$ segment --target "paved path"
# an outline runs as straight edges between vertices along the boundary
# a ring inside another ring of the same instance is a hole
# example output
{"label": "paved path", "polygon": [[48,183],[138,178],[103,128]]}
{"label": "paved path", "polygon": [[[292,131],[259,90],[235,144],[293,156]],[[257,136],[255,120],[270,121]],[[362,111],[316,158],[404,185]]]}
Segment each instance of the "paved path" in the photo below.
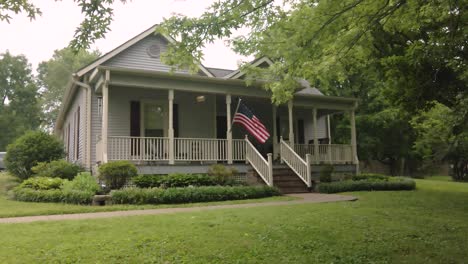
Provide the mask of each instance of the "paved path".
{"label": "paved path", "polygon": [[299,200],[256,203],[238,204],[226,205],[217,205],[196,207],[178,208],[168,208],[156,209],[136,210],[89,213],[69,214],[55,215],[33,216],[20,217],[0,218],[0,223],[24,223],[40,221],[78,220],[87,219],[92,219],[129,216],[146,215],[155,215],[185,212],[195,212],[216,210],[220,209],[243,208],[248,208],[266,206],[295,205],[293,204],[323,203],[327,202],[350,201],[354,201],[358,199],[352,196],[312,193],[304,193],[300,194],[289,194],[291,196],[303,198]]}

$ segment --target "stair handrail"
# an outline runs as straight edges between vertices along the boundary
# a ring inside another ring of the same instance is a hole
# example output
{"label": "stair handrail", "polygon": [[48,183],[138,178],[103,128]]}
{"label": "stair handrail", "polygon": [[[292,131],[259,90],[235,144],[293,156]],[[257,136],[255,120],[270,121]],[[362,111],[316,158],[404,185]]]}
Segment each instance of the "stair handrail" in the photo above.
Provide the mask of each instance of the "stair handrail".
{"label": "stair handrail", "polygon": [[268,186],[273,186],[273,167],[272,154],[270,153],[267,154],[267,159],[264,158],[258,151],[252,143],[248,140],[247,135],[245,139],[246,143],[246,150],[245,148],[246,153],[245,158],[247,162],[251,164],[251,165],[263,180]]}
{"label": "stair handrail", "polygon": [[281,137],[280,142],[280,154],[281,160],[285,162],[295,173],[308,187],[312,187],[311,170],[311,155],[306,153],[306,160],[302,159]]}

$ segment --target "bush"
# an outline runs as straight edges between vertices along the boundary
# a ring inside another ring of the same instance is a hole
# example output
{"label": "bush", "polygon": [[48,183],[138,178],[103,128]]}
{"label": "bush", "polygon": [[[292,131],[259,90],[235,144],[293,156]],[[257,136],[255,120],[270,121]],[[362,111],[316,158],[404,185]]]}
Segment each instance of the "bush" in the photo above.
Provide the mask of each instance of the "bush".
{"label": "bush", "polygon": [[219,182],[223,182],[232,181],[233,176],[237,174],[238,172],[235,168],[231,167],[227,167],[221,164],[215,164],[211,166],[210,167],[208,171],[208,175],[215,177]]}
{"label": "bush", "polygon": [[15,142],[7,146],[7,153],[5,157],[5,164],[8,171],[21,179],[28,179],[32,174],[31,168],[41,162],[47,162],[58,159],[63,158],[65,154],[62,142],[57,138],[44,132],[37,131],[35,132],[28,132],[22,136],[15,140]]}
{"label": "bush", "polygon": [[99,179],[103,181],[107,188],[112,189],[119,189],[123,187],[130,178],[137,175],[137,170],[134,164],[127,161],[115,161],[109,162],[104,164],[99,167]]}
{"label": "bush", "polygon": [[22,188],[28,188],[36,190],[43,190],[60,189],[62,185],[65,181],[59,178],[37,177],[33,177],[31,178],[27,179],[20,184],[19,187]]}
{"label": "bush", "polygon": [[388,181],[390,177],[382,174],[368,173],[361,173],[363,174],[353,175],[352,179],[353,181],[368,180],[372,180],[377,181],[379,180]]}
{"label": "bush", "polygon": [[127,188],[120,190],[111,191],[112,201],[117,204],[164,204],[187,203],[219,201],[249,199],[282,195],[277,188],[265,186],[232,186],[228,187],[224,186],[206,186],[202,187],[176,188],[160,189],[162,188],[150,188],[146,189],[136,188]]}
{"label": "bush", "polygon": [[65,181],[62,187],[63,191],[70,191],[75,190],[82,191],[91,192],[94,194],[100,191],[100,187],[95,178],[88,172],[82,172],[77,175],[72,181]]}
{"label": "bush", "polygon": [[326,165],[322,167],[320,171],[320,182],[332,182],[332,174],[334,170],[334,166],[332,165]]}
{"label": "bush", "polygon": [[84,168],[79,165],[72,163],[62,159],[56,160],[49,162],[39,162],[36,166],[32,167],[32,172],[37,176],[46,177],[50,177],[54,178],[54,177],[71,180],[79,173],[84,171]]}
{"label": "bush", "polygon": [[226,185],[230,186],[235,185],[241,185],[241,183],[231,179],[222,180],[221,178],[216,177],[203,174],[170,174],[165,176],[161,175],[140,175],[132,178],[132,182],[138,187],[143,188],[151,188],[155,187],[166,188],[177,187],[200,186],[205,186]]}
{"label": "bush", "polygon": [[413,190],[416,188],[416,184],[414,180],[406,178],[397,177],[397,178],[386,181],[384,180],[365,180],[351,181],[349,180],[336,182],[326,183],[320,183],[318,186],[318,191],[322,193],[336,193],[340,192],[363,191],[374,191],[397,190]]}
{"label": "bush", "polygon": [[88,173],[80,173],[71,181],[65,180],[58,178],[35,177],[26,180],[21,184],[13,189],[12,194],[12,198],[19,201],[38,202],[58,202],[78,204],[91,204],[94,194],[100,190],[99,186],[94,178]]}

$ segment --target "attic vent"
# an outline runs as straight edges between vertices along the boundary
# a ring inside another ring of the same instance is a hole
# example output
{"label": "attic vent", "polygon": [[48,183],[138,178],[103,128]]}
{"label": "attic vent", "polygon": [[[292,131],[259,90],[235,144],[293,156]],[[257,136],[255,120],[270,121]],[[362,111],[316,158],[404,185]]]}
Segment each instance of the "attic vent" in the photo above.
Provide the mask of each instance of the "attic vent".
{"label": "attic vent", "polygon": [[160,56],[160,48],[158,44],[152,44],[152,45],[148,47],[147,52],[149,56],[155,58],[159,58]]}

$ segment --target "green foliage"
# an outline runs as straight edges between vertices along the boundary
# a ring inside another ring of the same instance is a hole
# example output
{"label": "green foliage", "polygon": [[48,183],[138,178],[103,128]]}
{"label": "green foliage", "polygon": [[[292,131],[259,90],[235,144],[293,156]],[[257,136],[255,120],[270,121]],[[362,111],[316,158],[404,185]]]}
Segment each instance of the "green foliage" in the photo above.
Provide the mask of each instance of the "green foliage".
{"label": "green foliage", "polygon": [[100,191],[100,187],[97,182],[96,178],[95,178],[88,172],[82,172],[77,175],[72,181],[65,181],[62,187],[62,190],[66,192],[71,192],[74,190],[81,191],[90,192],[94,194]]}
{"label": "green foliage", "polygon": [[40,162],[35,166],[31,169],[35,176],[46,177],[50,177],[54,178],[54,177],[71,180],[79,173],[84,171],[84,168],[77,164],[72,163],[62,159],[58,160],[54,160],[49,162]]}
{"label": "green foliage", "polygon": [[140,175],[132,178],[132,182],[139,188],[151,188],[155,187],[164,188],[180,187],[197,186],[234,185],[240,185],[242,184],[229,178],[227,179],[223,179],[218,177],[202,174],[185,174],[177,173],[179,174],[159,175]]}
{"label": "green foliage", "polygon": [[[38,87],[33,76],[31,67],[26,57],[22,55],[17,56],[11,55],[8,51],[5,53],[0,53],[0,145],[0,151],[5,151],[7,145],[11,143],[19,136],[23,134],[27,131],[37,129],[40,123],[40,110],[38,102]],[[2,15],[0,6],[0,21]]]}
{"label": "green foliage", "polygon": [[100,188],[96,180],[90,173],[85,172],[79,174],[71,181],[58,178],[34,177],[26,180],[21,184],[13,189],[12,194],[12,198],[19,201],[38,202],[52,202],[59,203],[57,202],[77,204],[90,204],[94,195],[100,190]]}
{"label": "green foliage", "polygon": [[454,172],[453,176],[454,180],[463,181],[468,181],[468,123],[459,124],[457,120],[462,113],[453,111],[444,105],[438,103],[434,103],[433,107],[426,111],[422,111],[411,120],[411,124],[415,130],[418,136],[414,144],[414,149],[415,153],[425,160],[424,166],[429,169],[434,164],[438,164],[444,160],[448,160],[454,165]]}
{"label": "green foliage", "polygon": [[235,186],[231,187],[219,186],[205,186],[203,187],[175,188],[162,189],[160,188],[143,189],[137,188],[127,188],[119,190],[115,190],[111,192],[113,202],[119,204],[163,204],[188,203],[218,201],[248,199],[275,196],[279,196],[280,194],[279,190],[275,188],[266,186]]}
{"label": "green foliage", "polygon": [[324,193],[353,192],[351,191],[378,191],[401,190],[414,190],[416,187],[416,183],[413,179],[396,177],[390,180],[377,180],[373,179],[361,180],[352,180],[340,181],[328,183],[323,183],[319,184],[318,189],[319,192]]}
{"label": "green foliage", "polygon": [[209,167],[208,174],[209,175],[217,178],[219,182],[233,181],[232,180],[233,176],[237,174],[239,172],[233,167],[227,167],[221,164],[215,164]]}
{"label": "green foliage", "polygon": [[387,181],[391,178],[390,177],[382,174],[370,173],[360,173],[362,174],[354,175],[352,176],[352,180],[355,181],[365,180],[376,181]]}
{"label": "green foliage", "polygon": [[21,179],[28,179],[32,174],[31,169],[40,162],[49,162],[53,160],[59,159],[64,157],[64,148],[62,142],[55,137],[44,132],[37,131],[35,132],[28,132],[20,137],[7,147],[7,153],[5,157],[5,164],[8,171]]}
{"label": "green foliage", "polygon": [[137,171],[136,167],[133,163],[126,161],[114,161],[103,164],[99,166],[99,179],[105,182],[106,188],[113,189],[118,189],[123,187],[131,177],[137,176]]}
{"label": "green foliage", "polygon": [[20,184],[18,188],[28,188],[36,190],[43,190],[60,189],[62,185],[65,181],[59,178],[39,177],[33,177],[28,179],[27,179]]}
{"label": "green foliage", "polygon": [[51,60],[41,62],[38,67],[38,80],[43,90],[41,94],[41,101],[42,109],[45,114],[42,121],[45,128],[52,129],[57,118],[58,112],[61,106],[63,96],[71,75],[72,73],[91,62],[100,56],[100,51],[93,51],[81,50],[77,53],[70,48],[65,48],[60,50],[55,50]]}
{"label": "green foliage", "polygon": [[332,165],[326,165],[322,167],[320,171],[320,182],[331,182],[332,180],[332,175],[334,171],[334,166]]}

